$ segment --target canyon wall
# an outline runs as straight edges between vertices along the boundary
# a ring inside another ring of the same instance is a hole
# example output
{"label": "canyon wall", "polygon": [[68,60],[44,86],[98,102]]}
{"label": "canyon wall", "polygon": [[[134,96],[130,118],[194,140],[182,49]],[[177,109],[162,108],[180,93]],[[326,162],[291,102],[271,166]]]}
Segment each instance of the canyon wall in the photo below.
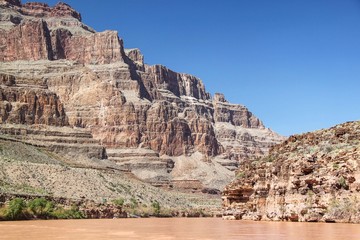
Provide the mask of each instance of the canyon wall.
{"label": "canyon wall", "polygon": [[328,129],[292,136],[281,144],[274,146],[270,151],[269,155],[254,161],[245,161],[236,173],[236,179],[226,187],[223,193],[224,212],[225,218],[235,219],[303,221],[312,222],[347,222],[360,223],[360,122],[348,122]]}
{"label": "canyon wall", "polygon": [[[201,80],[191,75],[175,72],[161,65],[150,66],[144,63],[144,57],[138,49],[125,49],[123,42],[116,31],[97,32],[82,22],[80,13],[64,3],[59,3],[53,7],[40,3],[27,3],[22,5],[20,1],[10,0],[0,0],[0,65],[0,108],[2,129],[11,129],[12,125],[26,129],[43,125],[54,127],[71,135],[72,129],[86,131],[93,139],[89,143],[98,145],[100,159],[111,161],[121,168],[131,172],[141,179],[159,185],[173,186],[175,181],[197,180],[202,187],[221,188],[233,178],[233,172],[242,161],[264,155],[272,145],[281,142],[283,138],[269,129],[244,106],[228,103],[222,94],[216,94],[212,99]],[[3,134],[13,134],[12,131],[2,130]]]}

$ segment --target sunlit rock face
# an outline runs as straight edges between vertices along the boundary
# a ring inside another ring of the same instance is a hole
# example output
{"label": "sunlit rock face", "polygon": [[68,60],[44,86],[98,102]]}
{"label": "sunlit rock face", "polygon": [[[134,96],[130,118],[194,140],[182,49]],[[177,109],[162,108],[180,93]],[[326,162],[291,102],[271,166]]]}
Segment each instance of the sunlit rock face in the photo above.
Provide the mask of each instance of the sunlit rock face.
{"label": "sunlit rock face", "polygon": [[348,122],[328,129],[292,136],[282,143],[273,147],[270,151],[269,155],[256,161],[244,161],[236,174],[236,179],[226,187],[223,193],[224,205],[224,214],[238,219],[303,221],[314,222],[320,221],[331,222],[360,222],[360,135],[360,122]]}
{"label": "sunlit rock face", "polygon": [[138,49],[125,49],[123,42],[115,31],[96,32],[90,27],[81,22],[81,15],[67,4],[59,3],[53,7],[40,3],[27,3],[22,5],[20,1],[10,0],[1,0],[0,5],[0,55],[1,67],[0,103],[1,123],[22,125],[27,128],[40,124],[58,127],[75,128],[83,129],[89,132],[95,143],[106,150],[108,159],[125,168],[146,181],[172,185],[172,181],[197,180],[204,186],[221,188],[232,179],[234,169],[245,159],[253,159],[266,153],[271,146],[284,139],[270,130],[244,106],[228,103],[222,94],[216,94],[212,99],[201,80],[189,74],[178,73],[160,65],[150,66],[144,63],[144,57]]}

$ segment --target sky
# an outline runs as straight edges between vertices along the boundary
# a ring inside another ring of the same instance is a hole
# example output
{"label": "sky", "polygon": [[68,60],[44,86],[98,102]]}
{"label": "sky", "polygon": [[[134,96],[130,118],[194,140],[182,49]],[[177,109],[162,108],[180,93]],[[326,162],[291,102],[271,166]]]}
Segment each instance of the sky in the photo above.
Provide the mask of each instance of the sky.
{"label": "sky", "polygon": [[[287,136],[329,127],[347,121],[360,120],[360,0],[188,0],[111,0],[103,1],[63,0],[82,14],[83,22],[98,31],[117,30],[124,42],[125,48],[139,48],[144,55],[146,64],[162,64],[175,71],[193,74],[201,79],[212,96],[216,92],[224,93],[228,101],[244,105],[264,122],[265,126],[283,135]],[[48,0],[44,2],[52,6],[59,1]]]}

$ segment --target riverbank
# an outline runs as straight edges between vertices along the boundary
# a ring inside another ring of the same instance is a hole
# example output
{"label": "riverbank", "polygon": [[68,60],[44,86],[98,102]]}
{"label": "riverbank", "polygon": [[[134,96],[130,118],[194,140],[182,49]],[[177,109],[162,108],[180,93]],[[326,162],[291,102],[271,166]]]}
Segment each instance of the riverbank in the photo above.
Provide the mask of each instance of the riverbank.
{"label": "riverbank", "polygon": [[0,196],[0,220],[25,220],[48,219],[97,219],[126,218],[171,217],[210,217],[214,215],[214,211],[201,208],[171,208],[163,207],[159,202],[154,201],[149,205],[139,203],[136,199],[132,199],[128,202],[121,198],[109,200],[104,199],[103,203],[97,203],[93,201],[84,199],[71,199],[47,197],[40,197],[25,195],[6,195],[4,194]]}

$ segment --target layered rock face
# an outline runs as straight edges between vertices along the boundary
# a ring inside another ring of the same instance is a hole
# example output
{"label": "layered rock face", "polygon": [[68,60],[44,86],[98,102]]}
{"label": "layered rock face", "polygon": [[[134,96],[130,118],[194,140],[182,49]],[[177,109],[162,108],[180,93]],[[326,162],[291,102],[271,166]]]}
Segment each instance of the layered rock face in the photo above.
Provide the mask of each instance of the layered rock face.
{"label": "layered rock face", "polygon": [[[167,182],[170,187],[172,181],[195,180],[208,187],[222,188],[233,176],[233,171],[242,160],[255,158],[267,152],[270,146],[281,141],[282,137],[268,129],[244,106],[228,103],[222,95],[217,95],[212,99],[200,79],[187,74],[177,73],[161,65],[151,66],[144,64],[144,58],[138,49],[124,49],[123,42],[115,31],[96,32],[81,22],[81,15],[65,3],[59,3],[53,7],[40,3],[29,3],[22,5],[20,1],[2,0],[0,4],[0,59],[1,63],[0,110],[2,124],[22,124],[26,128],[36,124],[43,124],[57,127],[80,128],[89,131],[99,146],[106,148],[110,159],[120,166],[134,173],[140,178],[150,182]],[[184,160],[185,157],[194,161]],[[205,170],[197,169],[201,166]]]}
{"label": "layered rock face", "polygon": [[340,222],[360,222],[360,122],[348,122],[328,129],[299,135],[292,136],[283,143],[275,146],[271,149],[269,155],[257,161],[245,161],[237,172],[237,179],[227,186],[223,194],[225,213],[229,218],[264,220],[312,221]]}
{"label": "layered rock face", "polygon": [[227,102],[223,94],[216,93],[213,101],[214,109],[214,118],[215,122],[214,126],[217,139],[225,149],[224,153],[217,158],[224,164],[228,164],[228,168],[235,170],[238,166],[239,161],[253,159],[260,157],[267,153],[269,148],[275,143],[279,142],[283,138],[264,126],[262,122],[257,118],[244,106]]}
{"label": "layered rock face", "polygon": [[55,93],[48,90],[43,82],[30,79],[18,79],[11,75],[0,74],[0,82],[5,85],[0,85],[0,123],[6,123],[8,122],[18,124],[41,124],[57,126],[64,126],[68,125],[68,120],[65,113],[64,107],[59,98]]}

